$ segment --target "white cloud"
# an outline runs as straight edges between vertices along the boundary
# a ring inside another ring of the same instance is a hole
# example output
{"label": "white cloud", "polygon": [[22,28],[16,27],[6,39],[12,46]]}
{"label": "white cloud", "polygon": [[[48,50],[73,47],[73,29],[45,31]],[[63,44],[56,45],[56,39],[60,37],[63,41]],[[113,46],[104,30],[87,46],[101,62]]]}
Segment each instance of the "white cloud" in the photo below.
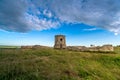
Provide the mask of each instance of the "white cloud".
{"label": "white cloud", "polygon": [[93,26],[99,27],[113,32],[116,34],[120,33],[120,1],[118,0],[25,0],[18,0],[20,1],[14,0],[2,0],[0,3],[0,29],[1,29],[9,31],[25,32],[31,30],[43,30],[57,27],[61,22],[73,23],[83,23],[88,25]]}
{"label": "white cloud", "polygon": [[31,30],[35,30],[33,29],[38,30],[44,30],[52,28],[54,28],[59,25],[59,22],[55,21],[57,22],[54,21],[53,23],[52,20],[48,20],[44,18],[42,19],[38,19],[40,18],[35,15],[31,15],[27,13],[26,12],[25,19],[26,17],[25,21],[27,25],[31,27]]}
{"label": "white cloud", "polygon": [[45,9],[43,12],[44,15],[50,18],[52,17],[52,13],[49,11]]}
{"label": "white cloud", "polygon": [[[22,32],[26,32],[32,30],[44,30],[52,28],[57,28],[55,27],[59,26],[60,23],[59,22],[52,19],[53,17],[51,12],[46,9],[45,9],[41,11],[40,11],[38,7],[27,0],[27,1],[22,0],[16,1],[18,0],[2,0],[0,3],[0,29],[6,30],[7,31]],[[40,17],[41,16],[43,17]],[[47,19],[48,18],[50,19]]]}
{"label": "white cloud", "polygon": [[50,11],[54,12],[57,17],[62,21],[74,23],[82,23],[93,26],[99,27],[116,33],[120,33],[120,19],[119,21],[120,17],[119,13],[120,11],[120,1],[118,0],[36,0],[40,3],[36,3],[36,1],[32,1],[34,2],[33,3],[40,7],[49,9]]}
{"label": "white cloud", "polygon": [[96,28],[91,28],[87,29],[84,29],[84,31],[94,31],[98,29]]}
{"label": "white cloud", "polygon": [[115,33],[113,34],[117,36],[118,34],[119,33]]}

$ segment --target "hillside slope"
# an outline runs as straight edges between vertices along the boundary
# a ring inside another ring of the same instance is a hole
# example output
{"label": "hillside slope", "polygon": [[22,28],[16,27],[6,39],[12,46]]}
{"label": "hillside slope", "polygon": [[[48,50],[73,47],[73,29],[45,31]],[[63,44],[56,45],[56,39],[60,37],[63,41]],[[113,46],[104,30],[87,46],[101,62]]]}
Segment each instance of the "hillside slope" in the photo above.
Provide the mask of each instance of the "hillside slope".
{"label": "hillside slope", "polygon": [[20,50],[22,49],[0,49],[0,80],[120,80],[120,56],[119,52],[120,48],[116,48],[116,53],[112,53],[86,52],[79,52],[63,50],[56,50],[48,48],[45,49],[37,49],[39,50],[26,49]]}

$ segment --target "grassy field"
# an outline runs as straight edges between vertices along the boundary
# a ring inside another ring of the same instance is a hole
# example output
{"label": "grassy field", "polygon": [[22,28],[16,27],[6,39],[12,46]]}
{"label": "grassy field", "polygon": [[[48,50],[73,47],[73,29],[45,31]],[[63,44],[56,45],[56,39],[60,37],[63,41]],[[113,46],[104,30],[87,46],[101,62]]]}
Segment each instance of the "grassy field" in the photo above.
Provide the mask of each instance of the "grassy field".
{"label": "grassy field", "polygon": [[0,80],[120,80],[120,49],[118,46],[116,49],[115,47],[115,52],[108,53],[90,52],[79,52],[63,50],[56,50],[48,48],[44,49],[22,49],[0,49]]}
{"label": "grassy field", "polygon": [[20,46],[11,46],[5,45],[7,46],[3,45],[0,45],[0,48],[20,48]]}

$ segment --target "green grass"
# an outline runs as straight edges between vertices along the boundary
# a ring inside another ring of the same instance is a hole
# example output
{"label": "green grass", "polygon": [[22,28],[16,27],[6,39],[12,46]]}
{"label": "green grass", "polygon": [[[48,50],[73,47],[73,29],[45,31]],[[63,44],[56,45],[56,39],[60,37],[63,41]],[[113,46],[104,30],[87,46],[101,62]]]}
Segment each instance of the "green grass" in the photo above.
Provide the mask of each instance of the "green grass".
{"label": "green grass", "polygon": [[0,48],[20,48],[20,46],[12,46],[4,45],[0,45]]}
{"label": "green grass", "polygon": [[100,52],[79,52],[63,50],[57,50],[48,48],[44,49],[21,49],[0,49],[0,80],[120,80],[120,52],[119,54],[120,49],[118,46],[116,49],[115,47],[115,52],[109,52],[104,53]]}

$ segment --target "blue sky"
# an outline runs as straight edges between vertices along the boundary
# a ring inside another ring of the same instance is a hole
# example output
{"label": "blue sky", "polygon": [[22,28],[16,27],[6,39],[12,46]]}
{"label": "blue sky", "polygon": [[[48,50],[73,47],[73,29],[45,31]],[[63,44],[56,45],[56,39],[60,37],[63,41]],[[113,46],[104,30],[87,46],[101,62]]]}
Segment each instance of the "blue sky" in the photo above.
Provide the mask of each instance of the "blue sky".
{"label": "blue sky", "polygon": [[54,44],[54,36],[58,34],[62,34],[66,36],[67,44],[68,45],[83,45],[88,46],[91,44],[96,45],[111,44],[116,45],[120,45],[120,34],[119,36],[120,30],[120,1],[118,0],[102,0],[98,1],[94,0],[46,0],[18,0],[20,1],[14,0],[1,0],[0,3],[0,45],[40,45],[53,46]]}

